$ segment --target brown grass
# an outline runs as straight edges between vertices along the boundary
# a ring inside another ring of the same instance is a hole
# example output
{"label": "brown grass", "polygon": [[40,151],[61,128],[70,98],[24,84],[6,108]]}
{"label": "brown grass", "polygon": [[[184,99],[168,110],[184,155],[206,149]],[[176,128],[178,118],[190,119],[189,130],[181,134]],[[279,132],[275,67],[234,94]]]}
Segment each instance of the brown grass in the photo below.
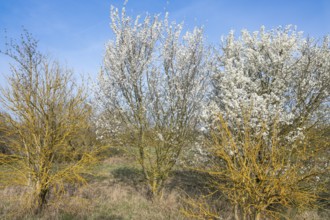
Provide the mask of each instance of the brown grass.
{"label": "brown grass", "polygon": [[[204,176],[194,172],[182,169],[174,172],[167,183],[165,191],[162,198],[155,200],[151,200],[148,196],[141,171],[133,160],[122,155],[118,155],[106,159],[93,168],[93,176],[88,176],[89,181],[88,185],[82,186],[68,186],[67,192],[59,201],[51,200],[50,203],[39,217],[25,211],[25,202],[29,199],[24,197],[25,191],[24,187],[10,187],[0,190],[0,219],[9,220],[14,219],[26,219],[31,220],[38,219],[63,220],[94,219],[103,220],[107,219],[112,220],[163,220],[174,219],[182,220],[191,218],[185,217],[181,211],[186,204],[182,198],[191,197],[199,198],[202,192],[205,188],[203,181]],[[233,216],[231,212],[232,209],[224,199],[219,203],[218,197],[216,201],[210,201],[219,212],[223,219],[231,220]],[[317,211],[310,211],[295,215],[294,219],[308,219],[317,220],[326,219],[326,216],[321,217]]]}
{"label": "brown grass", "polygon": [[23,188],[8,187],[0,191],[0,196],[2,199],[0,202],[0,219],[63,219],[67,220],[72,219],[144,219],[148,220],[161,219],[184,219],[180,211],[179,197],[177,192],[173,191],[157,200],[150,200],[146,195],[147,190],[144,188],[144,184],[139,179],[140,171],[135,169],[135,165],[130,159],[123,157],[112,157],[104,161],[95,167],[95,176],[88,177],[90,180],[88,185],[79,187],[70,187],[67,194],[63,196],[60,200],[50,204],[41,215],[35,216],[24,211],[24,202],[27,198],[23,198],[24,192]]}

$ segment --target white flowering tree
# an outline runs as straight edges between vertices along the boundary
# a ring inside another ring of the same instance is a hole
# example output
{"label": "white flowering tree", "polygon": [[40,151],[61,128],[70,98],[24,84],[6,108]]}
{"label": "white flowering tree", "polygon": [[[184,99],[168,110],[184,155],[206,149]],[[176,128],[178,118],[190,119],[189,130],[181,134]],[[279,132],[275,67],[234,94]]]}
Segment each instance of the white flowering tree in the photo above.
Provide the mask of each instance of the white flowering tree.
{"label": "white flowering tree", "polygon": [[242,113],[248,109],[252,113],[251,124],[255,129],[260,129],[261,125],[260,121],[267,121],[268,130],[274,122],[274,118],[278,118],[281,127],[280,136],[284,136],[288,139],[296,138],[305,130],[325,120],[329,116],[330,64],[329,38],[324,38],[323,42],[310,38],[304,38],[301,32],[297,32],[295,28],[288,26],[284,28],[279,28],[267,31],[263,27],[258,31],[253,33],[243,30],[239,38],[235,38],[233,31],[222,40],[222,47],[219,53],[217,69],[214,75],[214,102],[210,104],[212,108],[211,112],[221,112],[229,123],[242,120]]}
{"label": "white flowering tree", "polygon": [[104,67],[99,77],[96,93],[99,109],[101,114],[98,121],[99,137],[104,138],[108,137],[112,142],[118,145],[127,147],[136,157],[142,168],[152,195],[158,195],[170,171],[177,161],[183,149],[194,141],[198,125],[200,110],[206,94],[208,74],[208,53],[203,43],[202,29],[195,28],[192,33],[188,32],[182,36],[182,25],[168,22],[167,14],[163,20],[158,16],[147,16],[142,20],[138,16],[135,20],[126,15],[125,8],[120,12],[112,7],[111,14],[111,25],[115,38],[107,44],[104,62]]}
{"label": "white flowering tree", "polygon": [[[329,122],[330,80],[330,42],[328,37],[321,42],[310,38],[304,38],[302,34],[289,26],[268,31],[262,27],[260,31],[251,33],[243,29],[240,37],[236,38],[233,32],[222,40],[222,46],[217,55],[217,62],[213,77],[213,95],[212,100],[205,112],[210,121],[211,140],[207,151],[212,157],[205,172],[214,177],[209,185],[225,194],[236,208],[235,213],[236,219],[241,219],[244,215],[260,219],[262,215],[277,215],[288,207],[300,209],[304,206],[310,208],[316,204],[329,172],[327,163],[329,150],[323,130]],[[283,208],[275,213],[274,208]],[[286,185],[278,184],[279,180]],[[323,134],[316,135],[315,131]],[[217,182],[216,176],[221,177]],[[203,215],[210,215],[204,211]],[[239,205],[242,210],[238,211]],[[242,217],[238,216],[240,211]]]}

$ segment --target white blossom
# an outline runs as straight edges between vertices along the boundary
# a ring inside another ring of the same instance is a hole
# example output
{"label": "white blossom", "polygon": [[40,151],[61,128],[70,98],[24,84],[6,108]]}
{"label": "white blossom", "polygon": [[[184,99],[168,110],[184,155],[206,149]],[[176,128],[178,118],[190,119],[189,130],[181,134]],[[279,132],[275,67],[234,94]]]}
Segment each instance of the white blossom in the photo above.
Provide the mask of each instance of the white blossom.
{"label": "white blossom", "polygon": [[121,12],[112,7],[111,14],[111,27],[115,36],[107,45],[104,60],[104,67],[100,74],[95,90],[96,104],[99,110],[99,115],[97,124],[101,134],[105,137],[115,138],[122,133],[131,134],[132,138],[138,140],[138,135],[154,139],[153,146],[147,146],[159,152],[157,155],[166,155],[167,160],[157,160],[166,162],[176,161],[181,152],[181,148],[187,147],[195,138],[198,131],[202,108],[205,104],[207,95],[210,88],[207,84],[209,79],[210,66],[209,61],[209,51],[204,44],[203,30],[195,27],[192,32],[182,33],[182,24],[177,24],[168,20],[168,14],[163,19],[158,15],[153,17],[148,15],[143,19],[139,17],[133,19],[126,15],[125,8]]}
{"label": "white blossom", "polygon": [[[243,116],[243,109],[250,109],[252,115],[250,125],[256,129],[260,129],[262,122],[267,121],[268,131],[277,118],[282,128],[282,132],[286,131],[292,140],[302,136],[302,130],[307,123],[312,124],[322,120],[329,116],[330,60],[329,38],[325,38],[323,43],[319,44],[316,40],[304,38],[301,32],[297,32],[295,28],[289,26],[284,28],[280,27],[267,32],[263,26],[259,32],[250,32],[243,30],[239,38],[234,38],[234,32],[230,32],[228,36],[222,40],[222,47],[217,56],[217,67],[213,77],[214,91],[213,102],[209,109],[214,115],[221,113],[231,122],[241,120]],[[217,105],[218,111],[213,105]]]}

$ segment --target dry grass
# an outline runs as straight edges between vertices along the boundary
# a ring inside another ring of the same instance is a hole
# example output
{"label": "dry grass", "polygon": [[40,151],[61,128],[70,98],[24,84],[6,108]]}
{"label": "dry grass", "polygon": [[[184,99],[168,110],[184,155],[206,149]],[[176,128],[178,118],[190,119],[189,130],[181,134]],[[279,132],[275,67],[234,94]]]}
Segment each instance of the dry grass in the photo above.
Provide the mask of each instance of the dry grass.
{"label": "dry grass", "polygon": [[[190,219],[189,217],[185,217],[181,211],[185,203],[181,201],[184,196],[199,198],[201,191],[206,188],[203,184],[203,176],[199,176],[200,174],[185,170],[176,170],[171,177],[167,185],[163,197],[158,200],[151,201],[147,195],[147,190],[143,181],[142,171],[135,167],[139,167],[132,159],[119,155],[106,159],[94,167],[94,175],[86,177],[89,181],[88,185],[78,187],[68,186],[67,194],[62,197],[60,201],[51,201],[45,211],[38,216],[26,212],[24,208],[28,198],[24,197],[25,189],[21,187],[10,187],[0,190],[0,219],[23,219],[32,220],[36,219],[67,220],[94,219],[103,220],[107,219],[116,220],[147,220]],[[224,199],[221,203],[212,201],[222,218],[230,220],[233,216],[231,212],[232,209]],[[298,214],[291,219],[309,219],[316,220],[327,219],[328,216],[321,216],[315,211],[309,211],[304,213]]]}
{"label": "dry grass", "polygon": [[129,219],[144,219],[148,220],[161,219],[184,219],[180,211],[179,198],[177,192],[173,191],[158,200],[151,201],[146,195],[146,190],[142,182],[140,170],[136,169],[134,162],[127,158],[119,157],[113,157],[104,161],[95,167],[95,175],[88,177],[90,180],[88,185],[77,187],[71,187],[66,195],[63,196],[60,201],[49,205],[41,215],[35,216],[24,211],[24,202],[27,199],[22,197],[24,193],[22,188],[8,187],[0,191],[0,196],[2,199],[0,202],[0,219],[61,219],[65,220],[74,219],[116,219],[120,220]]}

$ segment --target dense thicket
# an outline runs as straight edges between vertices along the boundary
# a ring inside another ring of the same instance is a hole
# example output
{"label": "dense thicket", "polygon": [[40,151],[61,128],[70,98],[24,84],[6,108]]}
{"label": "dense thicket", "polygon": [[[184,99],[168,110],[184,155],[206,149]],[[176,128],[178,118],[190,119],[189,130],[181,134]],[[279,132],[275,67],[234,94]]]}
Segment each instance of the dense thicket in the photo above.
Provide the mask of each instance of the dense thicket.
{"label": "dense thicket", "polygon": [[[0,187],[10,183],[27,186],[30,190],[32,206],[39,213],[47,202],[51,192],[65,192],[64,182],[84,181],[82,173],[86,171],[96,139],[108,146],[122,149],[135,158],[140,166],[149,194],[154,198],[159,198],[173,170],[177,168],[202,173],[202,181],[211,193],[197,200],[186,199],[191,206],[183,212],[193,218],[218,218],[223,217],[217,206],[219,201],[214,195],[222,195],[233,207],[233,217],[240,219],[280,218],[289,210],[301,210],[316,209],[329,193],[325,184],[329,183],[330,71],[330,37],[319,40],[308,38],[290,26],[267,30],[263,26],[259,31],[251,32],[244,30],[236,36],[233,31],[221,41],[220,48],[213,48],[205,43],[203,29],[195,28],[190,32],[183,33],[183,25],[169,21],[168,15],[131,18],[125,11],[111,8],[111,27],[114,37],[106,46],[103,66],[94,88],[93,105],[87,104],[87,95],[84,89],[73,82],[72,72],[38,52],[37,43],[29,34],[23,34],[22,42],[10,44],[9,50],[1,51],[15,60],[8,81],[8,88],[1,90],[0,141]],[[210,203],[202,198],[215,200]],[[182,164],[189,164],[189,169]]]}

